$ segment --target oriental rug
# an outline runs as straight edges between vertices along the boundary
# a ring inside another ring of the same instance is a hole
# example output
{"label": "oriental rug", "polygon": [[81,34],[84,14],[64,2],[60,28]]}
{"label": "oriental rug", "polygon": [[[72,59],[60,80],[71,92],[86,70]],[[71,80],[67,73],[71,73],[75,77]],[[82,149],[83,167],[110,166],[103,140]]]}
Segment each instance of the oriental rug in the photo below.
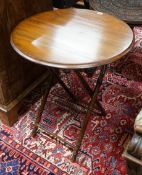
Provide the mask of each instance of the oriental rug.
{"label": "oriental rug", "polygon": [[[41,89],[46,87],[49,82],[45,82],[34,90],[31,94],[25,101],[22,112],[17,123],[12,127],[10,128],[2,124],[0,126],[0,175],[126,175],[127,171],[125,159],[121,156],[128,142],[133,134],[133,127],[135,118],[142,106],[142,27],[134,27],[135,39],[135,45],[132,51],[120,60],[110,65],[104,78],[98,98],[98,99],[106,111],[107,116],[95,115],[95,107],[90,120],[81,145],[80,151],[78,152],[76,164],[70,161],[72,153],[68,148],[60,144],[58,144],[46,134],[46,130],[55,133],[75,146],[80,131],[87,106],[90,98],[73,71],[65,73],[68,75],[66,77],[64,71],[61,71],[62,78],[67,85],[78,98],[81,105],[74,105],[70,100],[67,95],[59,84],[57,84],[52,88],[43,113],[38,132],[36,137],[32,138],[30,134],[33,128],[37,112],[41,99]],[[87,70],[92,72],[92,76],[88,77],[86,73],[82,71],[82,74],[85,78],[92,89],[95,85],[99,71],[99,67],[96,72],[91,69]]]}

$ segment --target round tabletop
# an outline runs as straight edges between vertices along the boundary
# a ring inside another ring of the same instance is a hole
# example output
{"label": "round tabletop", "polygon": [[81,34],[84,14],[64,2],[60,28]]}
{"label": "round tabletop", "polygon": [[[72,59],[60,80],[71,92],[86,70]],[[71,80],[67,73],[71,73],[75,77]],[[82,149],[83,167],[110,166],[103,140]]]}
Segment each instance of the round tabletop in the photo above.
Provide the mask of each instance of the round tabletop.
{"label": "round tabletop", "polygon": [[22,56],[27,59],[36,63],[59,68],[66,68],[70,69],[85,68],[94,67],[110,63],[119,59],[132,49],[134,39],[133,32],[127,24],[120,20],[110,15],[105,14],[100,12],[90,10],[76,9],[61,9],[53,11],[41,13],[26,19],[17,26],[12,33],[11,38],[11,43],[14,49]]}

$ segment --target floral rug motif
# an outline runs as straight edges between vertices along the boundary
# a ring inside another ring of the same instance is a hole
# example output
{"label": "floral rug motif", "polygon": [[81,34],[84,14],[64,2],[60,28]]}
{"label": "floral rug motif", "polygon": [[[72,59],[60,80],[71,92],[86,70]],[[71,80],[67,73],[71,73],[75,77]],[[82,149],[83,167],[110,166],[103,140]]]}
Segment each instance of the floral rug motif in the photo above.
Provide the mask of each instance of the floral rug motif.
{"label": "floral rug motif", "polygon": [[[33,128],[38,108],[40,105],[41,97],[41,89],[49,82],[46,82],[34,90],[30,96],[30,98],[25,99],[25,106],[28,110],[19,116],[18,122],[11,128],[8,127],[2,124],[0,126],[0,175],[81,175],[127,175],[127,171],[125,159],[122,156],[124,150],[133,133],[133,128],[135,117],[142,107],[142,27],[134,27],[135,39],[135,46],[130,53],[120,60],[109,65],[100,90],[98,95],[98,99],[108,114],[105,116],[96,115],[94,109],[83,139],[81,147],[78,153],[76,163],[71,163],[72,152],[66,147],[57,143],[46,134],[46,131],[56,133],[65,140],[71,143],[75,148],[85,114],[90,97],[89,96],[73,71],[67,72],[67,76],[65,76],[65,72],[61,71],[62,78],[79,100],[79,105],[74,105],[70,100],[68,96],[59,84],[57,84],[52,88],[43,113],[38,132],[35,138],[29,137]],[[92,89],[94,88],[100,69],[98,68],[90,78],[84,71],[82,74]],[[93,68],[89,70],[93,73]],[[35,102],[34,104],[35,99],[39,99]]]}

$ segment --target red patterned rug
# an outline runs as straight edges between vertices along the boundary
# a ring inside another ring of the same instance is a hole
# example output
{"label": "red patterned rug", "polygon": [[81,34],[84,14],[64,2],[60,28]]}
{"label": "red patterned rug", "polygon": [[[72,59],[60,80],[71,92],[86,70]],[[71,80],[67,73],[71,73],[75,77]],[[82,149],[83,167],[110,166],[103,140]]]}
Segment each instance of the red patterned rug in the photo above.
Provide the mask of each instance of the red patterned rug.
{"label": "red patterned rug", "polygon": [[[77,137],[80,133],[81,124],[85,115],[85,111],[87,104],[90,99],[76,76],[73,72],[68,73],[68,76],[65,76],[63,71],[61,74],[63,79],[82,103],[84,107],[77,106],[68,101],[68,96],[58,84],[52,89],[45,108],[39,130],[36,138],[31,138],[30,134],[32,130],[37,110],[40,104],[40,99],[35,103],[32,102],[40,96],[41,86],[34,90],[29,98],[25,100],[25,107],[29,108],[28,112],[19,116],[19,120],[11,129],[1,123],[0,138],[0,175],[83,175],[127,175],[126,163],[122,155],[124,149],[133,134],[133,126],[135,118],[142,106],[142,27],[134,27],[135,39],[136,40],[134,49],[126,56],[119,61],[110,65],[103,82],[98,98],[104,108],[107,112],[107,116],[98,116],[92,113],[80,150],[78,154],[76,164],[70,161],[72,154],[70,150],[50,139],[43,130],[55,132],[60,136],[75,146]],[[88,82],[91,88],[94,87],[99,70],[99,68],[90,79],[84,71],[82,74]],[[47,84],[42,84],[42,88]],[[90,70],[92,73],[93,69]]]}

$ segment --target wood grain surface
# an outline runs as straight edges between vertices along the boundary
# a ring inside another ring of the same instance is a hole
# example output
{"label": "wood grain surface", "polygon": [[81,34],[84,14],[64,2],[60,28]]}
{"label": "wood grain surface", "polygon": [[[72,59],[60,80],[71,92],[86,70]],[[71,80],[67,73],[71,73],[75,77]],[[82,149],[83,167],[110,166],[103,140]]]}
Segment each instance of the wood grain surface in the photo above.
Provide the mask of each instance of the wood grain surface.
{"label": "wood grain surface", "polygon": [[110,63],[119,59],[123,56],[128,52],[129,52],[133,45],[134,37],[133,33],[129,26],[120,20],[114,17],[100,12],[88,10],[78,9],[60,9],[54,11],[41,13],[32,17],[28,18],[19,24],[12,33],[11,38],[11,43],[14,49],[21,55],[27,59],[36,63],[54,67],[73,69],[80,68],[85,68],[94,67]]}

